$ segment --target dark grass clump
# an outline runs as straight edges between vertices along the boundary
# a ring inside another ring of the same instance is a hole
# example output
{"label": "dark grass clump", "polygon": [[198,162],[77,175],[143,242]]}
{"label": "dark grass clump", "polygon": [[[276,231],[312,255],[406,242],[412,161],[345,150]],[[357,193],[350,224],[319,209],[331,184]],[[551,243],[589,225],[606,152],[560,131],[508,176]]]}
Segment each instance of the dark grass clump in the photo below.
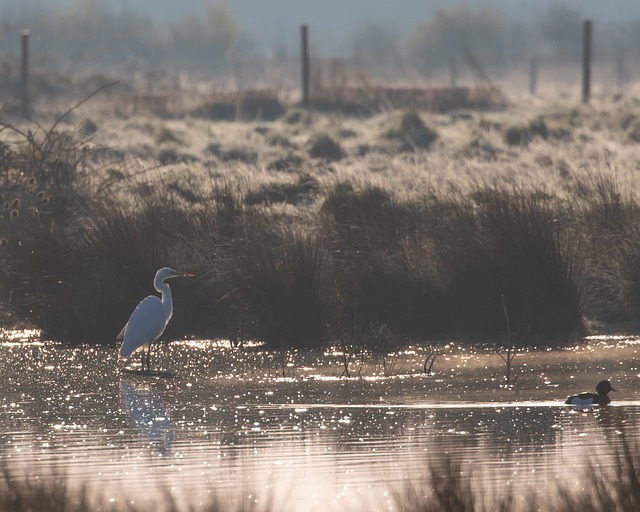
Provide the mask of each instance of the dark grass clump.
{"label": "dark grass clump", "polygon": [[[355,258],[348,274],[342,274],[337,277],[343,300],[343,308],[341,312],[345,319],[357,318],[356,329],[366,332],[369,326],[384,322],[392,332],[407,337],[415,336],[429,338],[438,337],[448,331],[442,320],[446,318],[445,295],[434,274],[415,265],[421,254],[408,254],[401,257],[389,259],[382,254],[376,253],[367,257]],[[375,342],[375,337],[368,335],[362,340],[365,345]]]}
{"label": "dark grass clump", "polygon": [[640,452],[637,444],[629,441],[627,434],[623,429],[622,433],[623,439],[622,443],[616,443],[616,448],[612,454],[613,461],[609,469],[594,462],[590,464],[586,473],[584,488],[577,493],[566,484],[559,486],[558,503],[552,510],[571,512],[632,512],[640,509]]}
{"label": "dark grass clump", "polygon": [[229,149],[221,151],[219,158],[224,162],[239,162],[247,164],[255,164],[258,160],[258,154],[251,150],[244,148],[229,148]]}
{"label": "dark grass clump", "polygon": [[232,248],[234,264],[230,272],[240,304],[255,320],[258,337],[274,347],[290,346],[315,347],[326,341],[327,327],[325,315],[328,298],[328,258],[317,237],[290,229],[275,229],[264,222],[254,225],[247,231],[246,239],[236,241]]}
{"label": "dark grass clump", "polygon": [[359,329],[375,323],[387,323],[394,332],[429,335],[436,329],[434,325],[435,318],[442,315],[443,295],[433,268],[427,246],[422,244],[423,239],[422,226],[425,220],[424,213],[417,205],[396,202],[388,192],[376,187],[369,187],[357,192],[348,184],[339,184],[328,196],[323,204],[322,209],[329,223],[326,228],[334,238],[332,251],[341,306],[339,323],[349,324],[349,319],[356,317]]}
{"label": "dark grass clump", "polygon": [[248,121],[273,121],[283,116],[286,112],[286,108],[278,98],[272,93],[268,91],[252,91],[246,90],[238,93],[228,94],[220,94],[210,102],[194,109],[189,113],[193,116],[215,120],[226,120],[231,121],[235,120]]}
{"label": "dark grass clump", "polygon": [[335,231],[338,243],[343,244],[345,249],[357,249],[361,246],[377,246],[387,248],[397,248],[397,243],[411,233],[415,232],[421,221],[419,210],[416,206],[408,202],[402,203],[394,199],[390,193],[377,186],[370,186],[358,191],[349,183],[343,182],[337,184],[325,199],[322,205],[322,212],[327,215],[333,222],[329,229]]}
{"label": "dark grass clump", "polygon": [[222,500],[215,494],[203,503],[181,503],[170,489],[164,488],[158,489],[154,500],[142,505],[137,505],[129,501],[124,503],[112,502],[107,503],[106,497],[98,491],[91,490],[81,482],[74,486],[70,479],[53,468],[53,474],[45,477],[33,476],[19,476],[5,465],[0,471],[0,511],[5,512],[141,512],[152,510],[159,512],[201,511],[216,512],[228,511],[239,512],[252,512],[275,510],[272,497],[268,496],[262,504],[258,504],[257,500],[241,497],[239,504],[232,506]]}
{"label": "dark grass clump", "polygon": [[590,182],[582,182],[574,192],[581,204],[581,210],[583,214],[579,220],[583,237],[584,256],[589,266],[587,276],[588,293],[585,298],[585,309],[589,316],[607,322],[635,324],[640,311],[640,232],[638,228],[640,221],[640,206],[633,198],[625,196],[611,176],[600,175]]}
{"label": "dark grass clump", "polygon": [[239,162],[249,164],[255,164],[258,159],[258,154],[250,149],[241,147],[235,147],[223,149],[219,143],[210,143],[207,148],[207,152],[216,156],[223,162]]}
{"label": "dark grass clump", "polygon": [[577,255],[568,242],[569,235],[558,224],[552,199],[534,191],[502,188],[478,190],[469,202],[451,201],[430,206],[442,212],[443,225],[431,242],[439,249],[432,255],[439,260],[440,282],[446,296],[446,316],[445,325],[449,334],[464,337],[492,337],[505,335],[505,323],[502,301],[503,297],[508,308],[512,332],[528,337],[551,337],[566,338],[581,331],[582,277],[576,262]]}
{"label": "dark grass clump", "polygon": [[329,217],[339,251],[333,251],[346,316],[356,314],[365,324],[374,321],[385,322],[396,331],[425,337],[456,336],[493,336],[505,334],[502,296],[506,300],[514,332],[524,335],[567,337],[581,328],[581,277],[572,251],[557,223],[551,200],[545,196],[528,191],[486,189],[477,191],[474,201],[434,194],[419,204],[399,203],[386,192],[373,187],[357,192],[347,185],[339,185],[324,201],[323,210]]}
{"label": "dark grass clump", "polygon": [[469,470],[454,462],[448,457],[438,463],[431,463],[428,468],[428,475],[422,483],[410,485],[392,494],[394,509],[403,512],[508,512],[516,510],[523,512],[533,512],[539,510],[534,495],[527,498],[528,506],[516,507],[515,498],[512,492],[506,491],[504,496],[495,497],[490,499],[482,492],[473,487],[472,482],[473,477]]}
{"label": "dark grass clump", "polygon": [[180,144],[181,140],[180,136],[170,129],[166,127],[162,127],[158,130],[157,130],[154,136],[154,141],[156,145],[169,144]]}
{"label": "dark grass clump", "polygon": [[558,483],[551,493],[547,488],[547,497],[542,497],[532,493],[526,496],[515,495],[509,489],[502,495],[490,496],[473,486],[473,477],[469,469],[446,459],[439,463],[432,463],[425,481],[418,484],[410,485],[392,494],[394,510],[409,512],[419,511],[440,512],[456,511],[460,512],[509,511],[530,512],[544,510],[551,512],[634,512],[640,509],[640,453],[636,445],[630,442],[623,431],[623,440],[611,455],[612,461],[594,461],[589,464],[584,475],[579,475],[579,484],[564,482]]}
{"label": "dark grass clump", "polygon": [[89,119],[85,119],[80,125],[78,132],[81,137],[85,138],[93,135],[97,133],[99,129],[97,124],[93,120]]}
{"label": "dark grass clump", "polygon": [[277,97],[267,93],[249,91],[244,93],[238,105],[238,113],[240,118],[247,121],[254,121],[258,120],[267,121],[274,121],[283,116],[286,112],[286,107]]}
{"label": "dark grass clump", "polygon": [[266,168],[270,171],[275,171],[294,172],[299,170],[303,167],[305,163],[305,159],[301,156],[297,154],[293,153],[289,153],[275,159],[267,164]]}
{"label": "dark grass clump", "polygon": [[629,124],[627,128],[626,138],[628,142],[632,143],[636,143],[640,142],[640,119],[633,119]]}
{"label": "dark grass clump", "polygon": [[237,119],[238,114],[237,109],[237,105],[231,102],[225,101],[215,101],[198,107],[192,110],[189,114],[195,117],[205,118],[217,121],[233,121]]}
{"label": "dark grass clump", "polygon": [[631,300],[629,283],[633,280],[635,272],[628,274],[629,262],[625,260],[627,256],[633,256],[634,250],[627,254],[628,242],[626,242],[628,228],[638,214],[638,209],[632,201],[624,199],[615,181],[610,177],[601,175],[592,182],[578,182],[572,192],[581,204],[582,216],[580,222],[583,237],[584,255],[588,262],[587,284],[589,292],[585,299],[585,310],[588,315],[605,321],[623,321],[626,315],[625,311],[632,309],[635,301]]}
{"label": "dark grass clump", "polygon": [[537,117],[522,125],[515,125],[507,128],[504,133],[504,140],[507,145],[511,146],[526,145],[537,136],[545,140],[550,136],[550,131],[546,123],[542,117]]}
{"label": "dark grass clump", "polygon": [[403,113],[397,122],[396,126],[389,128],[384,134],[384,138],[388,140],[395,141],[399,144],[401,150],[406,151],[415,151],[421,149],[428,149],[438,138],[437,132],[433,129],[427,126],[417,112],[410,110]]}
{"label": "dark grass clump", "polygon": [[[571,233],[561,232],[551,198],[542,193],[528,191],[489,189],[475,194],[480,228],[478,246],[485,257],[484,268],[479,271],[490,278],[484,291],[474,290],[479,302],[473,305],[473,310],[480,309],[480,303],[486,301],[497,306],[492,308],[493,314],[487,316],[484,330],[491,334],[499,332],[504,323],[500,310],[500,298],[504,296],[513,330],[521,334],[546,336],[561,335],[567,336],[581,331],[581,276],[577,267],[577,255],[573,250]],[[470,290],[465,290],[463,285],[462,295],[469,295]]]}
{"label": "dark grass clump", "polygon": [[47,338],[75,343],[89,342],[108,343],[113,341],[138,301],[154,291],[151,285],[156,269],[166,265],[177,266],[186,261],[180,249],[185,232],[194,237],[199,229],[196,218],[184,208],[180,208],[163,198],[150,196],[139,202],[136,208],[129,210],[116,203],[106,202],[93,208],[91,218],[66,229],[41,223],[24,235],[21,244],[7,246],[3,253],[4,261],[0,281],[5,301],[4,307],[10,309],[16,317],[41,328]]}
{"label": "dark grass clump", "polygon": [[313,113],[306,109],[295,107],[288,109],[285,114],[282,118],[282,122],[289,125],[293,125],[310,126],[313,121]]}
{"label": "dark grass clump", "polygon": [[[13,321],[25,325],[33,325],[39,304],[48,304],[45,309],[53,308],[50,301],[66,300],[67,294],[64,290],[66,276],[72,274],[78,261],[60,256],[79,241],[69,234],[88,213],[94,201],[85,194],[90,177],[89,171],[91,155],[84,140],[78,140],[74,132],[58,130],[61,118],[48,130],[36,126],[34,131],[19,128],[3,121],[0,122],[0,133],[11,132],[11,143],[0,143],[0,256],[1,270],[0,301],[4,314],[13,315]],[[63,322],[68,325],[73,322],[73,318],[68,318]],[[83,259],[80,243],[77,255]],[[54,264],[59,270],[48,272]],[[36,280],[38,285],[31,287]]]}
{"label": "dark grass clump", "polygon": [[339,161],[344,155],[343,151],[339,143],[327,134],[316,134],[309,140],[309,156],[312,158],[318,158],[327,161]]}
{"label": "dark grass clump", "polygon": [[71,489],[66,478],[57,476],[51,481],[44,481],[39,479],[23,478],[18,478],[4,466],[0,479],[0,509],[4,512],[87,512],[95,510],[108,510],[106,507],[89,498],[89,494],[85,486],[81,486],[77,489]]}
{"label": "dark grass clump", "polygon": [[460,336],[497,336],[506,333],[502,297],[507,307],[513,332],[528,337],[552,337],[566,338],[581,331],[581,276],[576,263],[576,255],[567,239],[571,237],[558,226],[551,199],[531,191],[488,189],[475,193],[473,219],[460,213],[455,214],[456,224],[449,227],[456,245],[450,245],[443,267],[446,273],[444,287],[449,298],[449,325],[455,325],[455,318],[464,319],[458,322],[461,331],[453,333]]}
{"label": "dark grass clump", "polygon": [[319,238],[284,220],[278,221],[264,214],[264,210],[247,208],[236,213],[234,226],[230,230],[228,221],[218,213],[212,218],[210,209],[204,214],[203,221],[208,227],[209,240],[205,242],[192,240],[187,243],[190,253],[200,255],[193,267],[198,276],[188,288],[191,295],[183,298],[185,328],[189,326],[191,334],[198,332],[202,336],[227,338],[239,342],[249,339],[259,339],[274,347],[316,347],[327,341],[327,315],[331,277],[328,258]]}
{"label": "dark grass clump", "polygon": [[299,174],[295,180],[291,182],[271,184],[262,186],[257,190],[247,193],[246,198],[246,204],[251,205],[262,204],[285,203],[295,205],[312,202],[319,190],[319,185],[316,179],[307,174]]}

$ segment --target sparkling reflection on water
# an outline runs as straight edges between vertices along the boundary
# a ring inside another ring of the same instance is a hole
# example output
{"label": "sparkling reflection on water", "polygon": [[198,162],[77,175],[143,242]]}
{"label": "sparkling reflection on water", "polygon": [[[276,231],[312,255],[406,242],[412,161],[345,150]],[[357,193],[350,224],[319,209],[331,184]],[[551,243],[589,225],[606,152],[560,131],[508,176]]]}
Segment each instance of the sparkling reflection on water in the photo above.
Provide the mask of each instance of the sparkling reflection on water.
{"label": "sparkling reflection on water", "polygon": [[[343,368],[339,353],[269,353],[257,347],[238,349],[210,342],[182,342],[160,347],[157,362],[176,374],[171,379],[120,374],[115,349],[90,347],[70,348],[53,343],[9,342],[2,345],[0,361],[0,455],[14,471],[44,477],[63,474],[71,483],[86,483],[114,502],[155,500],[164,491],[195,504],[214,495],[233,503],[251,496],[276,501],[293,510],[383,509],[387,495],[410,484],[427,481],[431,470],[447,458],[456,461],[486,495],[497,495],[511,487],[523,501],[528,491],[554,493],[557,479],[579,490],[586,465],[597,461],[605,470],[614,463],[609,455],[625,433],[632,441],[638,438],[640,421],[638,340],[631,338],[592,338],[569,350],[519,353],[514,362],[518,379],[514,390],[501,387],[501,359],[490,350],[473,353],[452,344],[440,348],[432,376],[420,372],[427,348],[415,347],[398,356],[392,369],[370,354],[352,366],[351,379],[339,379]],[[591,389],[600,378],[610,378],[620,390],[612,406],[581,414],[561,403],[568,392]]]}

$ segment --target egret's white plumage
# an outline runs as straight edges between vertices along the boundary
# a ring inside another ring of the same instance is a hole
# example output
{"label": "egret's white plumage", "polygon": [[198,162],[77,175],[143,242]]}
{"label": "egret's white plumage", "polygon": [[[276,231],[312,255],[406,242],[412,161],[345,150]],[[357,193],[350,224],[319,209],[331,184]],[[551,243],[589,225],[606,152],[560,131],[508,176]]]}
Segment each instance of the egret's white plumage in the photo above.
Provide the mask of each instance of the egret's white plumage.
{"label": "egret's white plumage", "polygon": [[143,368],[144,370],[144,351],[147,350],[147,371],[149,367],[149,355],[151,343],[155,341],[164,331],[173,313],[173,306],[171,290],[169,284],[164,281],[170,278],[185,276],[192,276],[192,274],[177,271],[167,267],[158,270],[154,279],[154,287],[161,294],[161,298],[154,295],[148,296],[140,302],[131,315],[127,323],[117,337],[123,340],[119,353],[121,358],[129,358],[134,352],[142,350]]}

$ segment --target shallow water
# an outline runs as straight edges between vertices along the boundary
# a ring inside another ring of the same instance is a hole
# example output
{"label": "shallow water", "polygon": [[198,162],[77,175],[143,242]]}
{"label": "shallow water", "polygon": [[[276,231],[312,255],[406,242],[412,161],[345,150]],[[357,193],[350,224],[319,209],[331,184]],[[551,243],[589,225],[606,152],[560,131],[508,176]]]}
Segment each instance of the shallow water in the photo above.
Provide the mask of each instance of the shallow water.
{"label": "shallow water", "polygon": [[[571,349],[519,352],[514,361],[515,387],[502,387],[504,366],[497,353],[487,350],[473,353],[453,344],[440,345],[432,376],[421,372],[428,347],[414,347],[386,361],[386,373],[380,357],[364,356],[350,365],[351,378],[340,378],[343,369],[341,353],[269,353],[258,347],[239,349],[212,342],[180,342],[158,347],[155,364],[174,373],[170,379],[120,373],[115,348],[91,347],[70,348],[52,343],[4,343],[0,349],[0,456],[16,474],[45,478],[63,475],[73,484],[85,483],[109,500],[120,503],[158,501],[165,492],[195,505],[216,495],[223,504],[253,500],[283,504],[282,510],[386,510],[391,494],[411,484],[419,485],[447,458],[462,464],[463,471],[486,496],[501,495],[505,489],[514,489],[518,500],[525,500],[529,492],[554,494],[558,481],[578,491],[585,483],[583,476],[586,465],[597,461],[605,470],[613,464],[610,454],[624,436],[634,442],[640,435],[638,338],[593,338]],[[619,390],[610,406],[579,413],[562,404],[568,392],[590,390],[602,378],[609,378]]]}

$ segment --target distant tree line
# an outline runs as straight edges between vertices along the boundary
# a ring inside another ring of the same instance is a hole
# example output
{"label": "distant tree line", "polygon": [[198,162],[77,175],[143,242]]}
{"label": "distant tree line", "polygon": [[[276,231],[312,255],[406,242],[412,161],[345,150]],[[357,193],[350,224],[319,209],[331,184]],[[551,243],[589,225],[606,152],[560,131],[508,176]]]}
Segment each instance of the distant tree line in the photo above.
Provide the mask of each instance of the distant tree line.
{"label": "distant tree line", "polygon": [[[203,11],[167,22],[156,22],[147,14],[123,7],[118,10],[99,0],[76,0],[67,6],[44,2],[29,10],[21,3],[0,9],[0,42],[3,48],[19,50],[19,31],[23,28],[31,29],[34,55],[47,56],[58,69],[87,73],[109,67],[118,71],[185,71],[208,74],[235,70],[238,64],[265,61],[294,63],[298,61],[297,34],[291,34],[289,46],[272,47],[244,31],[225,2],[203,1]],[[457,65],[462,67],[471,57],[481,65],[496,68],[520,65],[535,55],[547,64],[560,65],[579,62],[581,50],[581,28],[583,17],[577,8],[554,5],[528,22],[508,20],[500,11],[487,5],[477,6],[471,4],[436,10],[432,17],[411,27],[399,27],[383,22],[364,22],[355,28],[349,42],[335,51],[343,54],[323,56],[345,58],[369,73],[395,76],[407,69],[426,75]],[[612,62],[640,55],[640,18],[618,23],[600,23],[595,19],[595,58]],[[319,43],[323,35],[312,31],[312,41]]]}
{"label": "distant tree line", "polygon": [[17,35],[23,27],[31,30],[33,54],[54,57],[56,65],[70,67],[72,71],[104,69],[104,65],[119,69],[146,70],[155,68],[218,71],[229,65],[240,30],[232,14],[224,4],[212,2],[205,3],[204,12],[191,14],[164,24],[155,22],[147,15],[131,10],[115,11],[99,0],[76,0],[69,7],[54,4],[41,6],[37,9],[9,9],[5,12],[0,12],[3,28],[0,32],[0,42],[4,48],[19,48],[19,40]]}
{"label": "distant tree line", "polygon": [[[352,46],[354,55],[368,67],[387,67],[396,63],[400,60],[427,75],[439,70],[463,63],[472,58],[482,65],[495,68],[521,65],[534,56],[549,65],[579,64],[581,58],[582,46],[582,25],[584,18],[578,9],[564,6],[553,6],[529,22],[507,20],[498,10],[487,5],[476,7],[466,5],[436,10],[431,19],[417,25],[402,39],[397,28],[373,23],[361,26],[354,33]],[[640,18],[621,23],[600,23],[595,19],[595,58],[600,61],[614,62],[624,58],[630,59],[640,54]]]}

